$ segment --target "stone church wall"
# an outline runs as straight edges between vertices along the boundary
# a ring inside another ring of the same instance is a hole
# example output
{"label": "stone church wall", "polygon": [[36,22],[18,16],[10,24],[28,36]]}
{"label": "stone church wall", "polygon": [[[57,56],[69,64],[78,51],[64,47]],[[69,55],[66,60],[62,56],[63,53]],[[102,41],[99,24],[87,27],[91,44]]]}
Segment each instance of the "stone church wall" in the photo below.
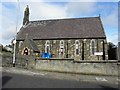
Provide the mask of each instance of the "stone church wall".
{"label": "stone church wall", "polygon": [[[64,52],[63,56],[60,56],[60,41],[62,40],[49,40],[50,42],[50,46],[49,44],[50,48],[50,52],[52,56],[52,58],[74,58],[76,57],[75,52],[75,41],[74,39],[70,39],[68,40],[63,40],[64,42]],[[79,40],[79,55],[77,55],[78,59],[81,60],[82,60],[82,56],[83,50],[82,52],[83,43],[84,41],[84,60],[102,60],[103,58],[101,54],[101,56],[91,55],[91,40],[93,39],[76,39]],[[103,39],[95,39],[95,52],[103,52]],[[40,53],[41,55],[39,56],[42,56],[42,53],[45,52],[45,44],[47,40],[36,40],[35,42],[38,47],[39,51],[40,49]],[[107,56],[107,47],[105,43],[105,53]],[[105,39],[104,41],[106,42]]]}
{"label": "stone church wall", "polygon": [[[50,42],[49,46],[50,50],[49,50],[50,52],[49,53],[53,56],[50,58],[73,58],[71,59],[77,58],[77,60],[83,60],[84,57],[84,60],[103,60],[103,56],[101,55],[102,56],[91,55],[91,40],[95,40],[95,52],[103,52],[103,42],[104,40],[105,52],[105,57],[106,55],[105,59],[107,59],[107,45],[106,40],[102,39],[77,39],[79,42],[79,54],[77,55],[75,55],[75,41],[74,39],[70,39],[68,40],[63,40],[64,42],[64,51],[63,56],[61,56],[60,51],[60,41],[62,40],[34,40],[34,42],[35,42],[37,46],[40,51],[39,57],[42,57],[42,53],[46,52],[45,51],[45,47],[46,41],[49,41]],[[21,40],[20,42],[17,42],[17,48],[16,48],[18,53],[21,54],[19,53],[23,50],[20,50],[20,46],[21,46],[23,42],[21,44]],[[84,52],[83,50],[84,47]]]}

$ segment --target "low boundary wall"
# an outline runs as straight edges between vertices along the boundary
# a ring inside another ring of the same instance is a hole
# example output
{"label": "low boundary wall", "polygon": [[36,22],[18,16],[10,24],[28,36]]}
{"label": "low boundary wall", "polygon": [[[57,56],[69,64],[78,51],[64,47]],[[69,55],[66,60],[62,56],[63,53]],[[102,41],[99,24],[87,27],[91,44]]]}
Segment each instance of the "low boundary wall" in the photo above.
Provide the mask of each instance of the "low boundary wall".
{"label": "low boundary wall", "polygon": [[[31,69],[32,68],[33,69],[35,65],[35,60],[33,56],[26,56],[16,55],[15,60],[15,67],[27,69]],[[13,67],[13,55],[11,54],[2,54],[1,56],[0,54],[1,60],[0,60],[2,63],[2,67]]]}
{"label": "low boundary wall", "polygon": [[35,68],[38,70],[42,70],[53,71],[64,72],[69,73],[73,73],[88,74],[103,75],[118,75],[119,70],[118,67],[118,63],[115,61],[106,62],[104,61],[95,61],[97,62],[91,61],[76,61],[70,60],[72,61],[68,60],[70,61],[64,60],[36,60],[36,63]]}
{"label": "low boundary wall", "polygon": [[[116,76],[120,75],[120,62],[119,64],[117,60],[109,60],[93,61],[88,60],[79,61],[75,61],[72,59],[52,59],[48,60],[50,59],[45,60],[47,59],[39,60],[35,60],[35,57],[31,56],[18,56],[17,54],[16,59],[16,67],[30,69],[42,70],[51,71],[63,72],[68,73],[72,73],[87,74],[104,75],[118,75]],[[12,64],[12,59],[13,59],[11,55],[7,55],[1,54],[0,57],[0,61],[2,61],[2,67],[10,67],[14,66]]]}

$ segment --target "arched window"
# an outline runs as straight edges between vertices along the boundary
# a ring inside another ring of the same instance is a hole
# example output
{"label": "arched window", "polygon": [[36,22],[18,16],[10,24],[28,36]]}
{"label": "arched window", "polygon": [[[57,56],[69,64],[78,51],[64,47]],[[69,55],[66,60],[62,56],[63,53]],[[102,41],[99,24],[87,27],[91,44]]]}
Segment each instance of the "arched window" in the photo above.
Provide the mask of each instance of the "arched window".
{"label": "arched window", "polygon": [[22,46],[23,42],[24,41],[20,41],[19,44],[19,48]]}
{"label": "arched window", "polygon": [[45,52],[48,53],[50,52],[50,41],[48,39],[45,44]]}
{"label": "arched window", "polygon": [[79,55],[80,51],[80,49],[79,44],[80,44],[78,39],[77,41],[76,39],[75,44],[75,55]]}
{"label": "arched window", "polygon": [[94,55],[95,51],[95,46],[96,48],[95,44],[96,46],[95,41],[96,40],[91,40],[91,55]]}
{"label": "arched window", "polygon": [[24,55],[28,55],[28,50],[29,49],[25,48],[23,54]]}
{"label": "arched window", "polygon": [[60,54],[63,55],[64,53],[64,41],[62,39],[60,42]]}

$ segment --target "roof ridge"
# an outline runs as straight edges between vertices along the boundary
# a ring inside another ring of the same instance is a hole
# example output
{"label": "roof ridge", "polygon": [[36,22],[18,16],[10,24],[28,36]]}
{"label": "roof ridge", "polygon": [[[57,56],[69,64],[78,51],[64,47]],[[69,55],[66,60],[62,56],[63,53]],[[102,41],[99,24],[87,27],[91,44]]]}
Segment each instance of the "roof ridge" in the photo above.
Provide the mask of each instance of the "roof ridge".
{"label": "roof ridge", "polygon": [[87,17],[75,18],[68,18],[56,19],[48,19],[44,20],[46,19],[42,20],[30,21],[32,24],[32,22],[36,22],[47,21],[51,21],[64,20],[70,20],[83,19],[88,19],[95,18],[99,18],[99,16],[95,16],[97,17]]}

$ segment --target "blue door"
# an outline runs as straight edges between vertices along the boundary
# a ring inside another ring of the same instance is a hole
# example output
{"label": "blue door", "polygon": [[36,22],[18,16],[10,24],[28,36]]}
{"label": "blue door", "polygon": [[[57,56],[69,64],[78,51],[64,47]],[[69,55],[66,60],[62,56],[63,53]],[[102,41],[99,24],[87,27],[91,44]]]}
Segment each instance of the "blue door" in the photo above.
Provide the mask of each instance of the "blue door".
{"label": "blue door", "polygon": [[42,58],[45,58],[43,59],[47,58],[47,59],[51,58],[51,55],[48,53],[43,53],[42,56]]}

